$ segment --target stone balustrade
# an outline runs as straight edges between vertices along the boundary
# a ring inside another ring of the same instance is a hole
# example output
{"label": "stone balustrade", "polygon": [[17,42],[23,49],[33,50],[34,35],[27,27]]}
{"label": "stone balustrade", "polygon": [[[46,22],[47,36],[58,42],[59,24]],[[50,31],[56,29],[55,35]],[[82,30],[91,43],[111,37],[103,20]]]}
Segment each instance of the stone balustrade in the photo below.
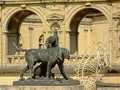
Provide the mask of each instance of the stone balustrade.
{"label": "stone balustrade", "polygon": [[24,63],[25,59],[24,61],[24,55],[7,55],[7,62],[11,64],[20,63]]}

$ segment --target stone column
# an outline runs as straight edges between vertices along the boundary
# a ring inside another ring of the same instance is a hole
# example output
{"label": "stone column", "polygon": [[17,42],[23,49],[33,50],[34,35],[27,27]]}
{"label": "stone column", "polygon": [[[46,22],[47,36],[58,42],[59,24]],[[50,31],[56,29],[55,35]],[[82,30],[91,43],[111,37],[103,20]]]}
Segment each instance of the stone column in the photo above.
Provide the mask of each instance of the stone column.
{"label": "stone column", "polygon": [[2,56],[1,60],[2,58],[2,63],[7,63],[8,61],[7,62],[7,57],[8,53],[7,55],[8,50],[7,46],[8,48],[8,46],[7,33],[9,32],[2,32],[2,47],[1,45],[2,49]]}
{"label": "stone column", "polygon": [[119,36],[120,38],[119,33],[120,31],[118,30],[118,26],[120,18],[120,17],[113,17],[113,26],[111,31],[110,29],[110,34],[112,41],[112,51],[111,49],[112,57],[111,55],[113,61],[114,60],[115,61],[120,59],[117,58],[120,58],[119,55],[119,51],[120,53],[119,48],[119,42],[120,44],[119,39],[120,39]]}
{"label": "stone column", "polygon": [[4,18],[3,20],[4,16],[2,13],[2,4],[0,7],[0,63],[2,64],[7,63],[6,54],[7,56],[7,42],[6,44],[7,40],[7,32],[2,32],[7,30],[4,29],[6,28],[4,24],[3,25],[4,21]]}
{"label": "stone column", "polygon": [[80,30],[78,30],[78,42],[77,40],[78,44],[78,55],[82,54],[81,53],[81,50],[80,50],[82,46],[81,41],[83,33],[82,35],[80,32]]}
{"label": "stone column", "polygon": [[84,29],[84,41],[85,39],[84,43],[85,47],[84,45],[84,54],[87,54],[88,44],[88,34],[89,30],[88,29]]}
{"label": "stone column", "polygon": [[1,13],[0,18],[0,64],[2,64],[2,48],[1,47],[2,43],[1,38],[2,40],[1,36],[2,38],[2,7],[0,5],[0,15]]}
{"label": "stone column", "polygon": [[33,46],[32,43],[33,45],[33,29],[34,31],[33,27],[29,27],[29,46],[30,50]]}
{"label": "stone column", "polygon": [[45,22],[43,27],[44,39],[44,44],[43,48],[46,48],[45,42],[46,44],[46,40],[48,37],[48,30],[49,32],[48,22]]}
{"label": "stone column", "polygon": [[120,53],[118,52],[120,52],[119,48],[120,50],[119,46],[120,42],[119,43],[119,38],[120,36],[119,35],[120,31],[119,30],[115,30],[115,34],[116,38],[115,36],[116,41],[115,39],[116,43],[116,46],[115,44],[116,48],[116,58],[118,59],[120,55],[119,56]]}
{"label": "stone column", "polygon": [[48,32],[46,31],[44,31],[44,46],[42,47],[46,48],[45,42],[46,44],[46,40],[48,37]]}
{"label": "stone column", "polygon": [[65,47],[64,40],[65,35],[63,31],[61,30],[57,32],[60,33],[58,35],[59,41],[58,44],[59,42],[59,47]]}
{"label": "stone column", "polygon": [[109,30],[109,36],[110,34],[109,43],[109,48],[110,60],[109,59],[110,63],[110,67],[112,64],[113,56],[112,53],[113,55],[112,50],[113,50],[112,47],[113,43],[112,45],[112,39],[113,33],[112,35],[112,30]]}
{"label": "stone column", "polygon": [[66,49],[70,50],[70,31],[68,30],[69,31],[65,31],[65,36],[64,40],[65,48],[68,48]]}

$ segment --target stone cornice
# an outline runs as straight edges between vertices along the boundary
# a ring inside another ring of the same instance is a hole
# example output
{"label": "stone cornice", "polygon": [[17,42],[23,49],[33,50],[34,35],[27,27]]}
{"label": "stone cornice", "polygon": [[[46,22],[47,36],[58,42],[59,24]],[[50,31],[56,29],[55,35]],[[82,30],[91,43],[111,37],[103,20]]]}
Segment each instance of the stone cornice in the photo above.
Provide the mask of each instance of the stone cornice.
{"label": "stone cornice", "polygon": [[116,1],[120,1],[118,0],[16,0],[18,1],[14,0],[2,0],[1,2],[0,0],[0,4],[51,4],[55,3],[53,4],[58,3],[64,3],[62,4],[67,3],[83,3],[86,2],[84,3],[89,2],[107,2]]}

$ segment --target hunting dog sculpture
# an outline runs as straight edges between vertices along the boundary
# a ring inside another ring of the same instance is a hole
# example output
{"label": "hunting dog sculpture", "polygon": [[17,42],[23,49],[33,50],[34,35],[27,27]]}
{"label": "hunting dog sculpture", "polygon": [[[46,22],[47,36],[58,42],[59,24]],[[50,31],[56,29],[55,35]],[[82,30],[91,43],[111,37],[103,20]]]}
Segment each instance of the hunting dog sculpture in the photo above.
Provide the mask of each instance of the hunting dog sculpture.
{"label": "hunting dog sculpture", "polygon": [[63,63],[64,63],[64,59],[69,59],[70,57],[69,51],[65,48],[57,47],[51,47],[53,48],[43,49],[31,49],[26,51],[25,55],[25,59],[27,63],[27,65],[22,71],[20,74],[20,80],[24,80],[23,75],[24,77],[24,73],[28,70],[30,70],[30,81],[32,78],[32,70],[35,64],[39,62],[47,62],[47,68],[46,79],[49,79],[52,67],[51,69],[51,67],[52,65],[57,64],[61,73],[65,79],[69,79],[68,78],[65,73]]}

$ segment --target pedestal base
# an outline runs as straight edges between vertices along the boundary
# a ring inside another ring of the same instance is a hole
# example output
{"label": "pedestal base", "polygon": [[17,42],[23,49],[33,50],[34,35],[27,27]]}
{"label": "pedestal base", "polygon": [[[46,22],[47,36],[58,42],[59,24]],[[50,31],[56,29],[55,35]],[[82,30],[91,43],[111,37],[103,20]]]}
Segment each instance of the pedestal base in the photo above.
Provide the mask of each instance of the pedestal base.
{"label": "pedestal base", "polygon": [[14,80],[13,85],[22,86],[65,86],[76,85],[80,85],[80,81],[78,80],[68,79],[70,80],[58,79],[54,79],[52,80],[31,80],[19,81],[15,81]]}

